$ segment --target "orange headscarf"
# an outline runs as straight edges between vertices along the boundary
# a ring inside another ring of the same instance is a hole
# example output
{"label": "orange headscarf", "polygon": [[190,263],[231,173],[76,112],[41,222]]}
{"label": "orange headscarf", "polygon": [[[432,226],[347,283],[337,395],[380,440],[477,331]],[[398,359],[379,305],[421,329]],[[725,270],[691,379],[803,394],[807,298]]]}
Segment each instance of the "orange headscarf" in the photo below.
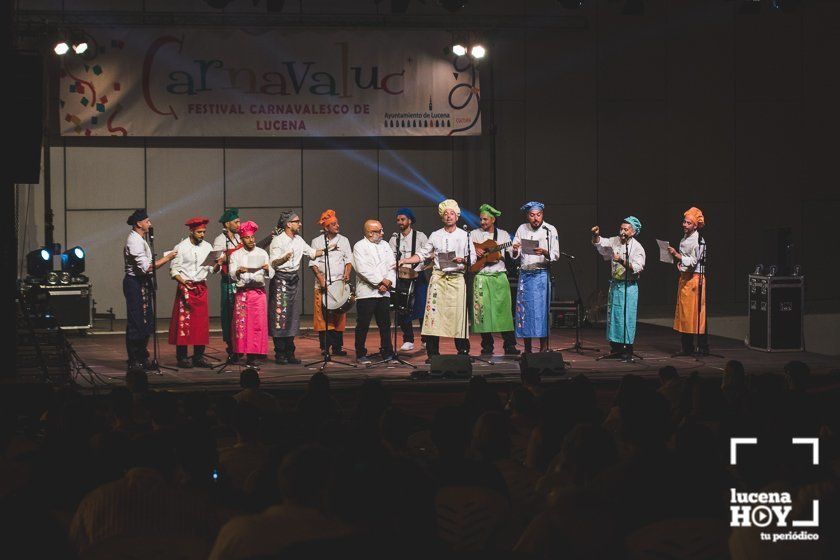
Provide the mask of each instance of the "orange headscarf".
{"label": "orange headscarf", "polygon": [[692,207],[684,212],[684,217],[689,220],[696,224],[698,229],[704,227],[705,223],[704,215],[700,209],[696,207]]}
{"label": "orange headscarf", "polygon": [[319,224],[324,228],[338,221],[335,211],[331,209],[326,209],[322,214],[319,220]]}

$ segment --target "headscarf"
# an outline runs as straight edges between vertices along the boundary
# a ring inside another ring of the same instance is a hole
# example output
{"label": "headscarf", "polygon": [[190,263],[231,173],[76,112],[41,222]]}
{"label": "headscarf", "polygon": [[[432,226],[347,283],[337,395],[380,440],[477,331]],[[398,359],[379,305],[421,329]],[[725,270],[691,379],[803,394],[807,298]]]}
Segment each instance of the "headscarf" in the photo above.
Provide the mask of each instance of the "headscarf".
{"label": "headscarf", "polygon": [[189,230],[194,230],[209,223],[209,218],[205,217],[193,217],[186,221],[185,225],[191,229]]}
{"label": "headscarf", "polygon": [[246,221],[240,225],[239,233],[241,237],[245,237],[254,235],[258,231],[259,227],[255,222],[251,221]]}
{"label": "headscarf", "polygon": [[685,218],[693,222],[697,227],[699,229],[704,227],[705,223],[704,215],[700,209],[696,207],[692,207],[683,213]]}
{"label": "headscarf", "polygon": [[219,219],[219,223],[225,224],[225,223],[236,220],[239,216],[239,208],[230,208],[226,209]]}
{"label": "headscarf", "polygon": [[438,204],[438,212],[440,217],[443,217],[445,211],[449,209],[453,210],[459,218],[461,213],[458,203],[453,199],[447,199]]}
{"label": "headscarf", "polygon": [[148,218],[147,212],[145,208],[140,208],[142,209],[137,209],[130,215],[126,221],[127,224],[133,227],[140,221],[142,221]]}
{"label": "headscarf", "polygon": [[487,214],[495,218],[501,215],[501,212],[489,204],[485,203],[480,206],[479,210],[479,214]]}
{"label": "headscarf", "polygon": [[319,220],[319,223],[322,228],[325,228],[330,225],[337,222],[338,220],[337,216],[334,210],[328,209],[322,213]]}
{"label": "headscarf", "polygon": [[529,201],[519,209],[524,212],[529,212],[535,208],[540,211],[543,211],[545,206],[543,203],[536,201]]}
{"label": "headscarf", "polygon": [[629,224],[635,231],[636,236],[640,235],[642,229],[642,225],[639,219],[634,216],[629,216],[624,218],[623,222]]}
{"label": "headscarf", "polygon": [[283,230],[288,222],[294,217],[299,216],[297,212],[293,211],[284,211],[280,213],[278,218],[277,227],[278,229]]}
{"label": "headscarf", "polygon": [[410,222],[413,224],[417,221],[412,210],[408,208],[399,208],[396,212],[395,216],[404,215],[410,220]]}

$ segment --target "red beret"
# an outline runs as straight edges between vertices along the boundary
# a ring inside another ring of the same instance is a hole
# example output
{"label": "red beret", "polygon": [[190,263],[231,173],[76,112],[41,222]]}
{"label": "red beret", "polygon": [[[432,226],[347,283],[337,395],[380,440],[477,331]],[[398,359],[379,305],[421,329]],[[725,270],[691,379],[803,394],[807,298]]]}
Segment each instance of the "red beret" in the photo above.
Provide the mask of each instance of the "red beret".
{"label": "red beret", "polygon": [[210,220],[206,217],[193,217],[186,221],[185,224],[187,226],[191,229],[196,229],[201,226],[208,224]]}

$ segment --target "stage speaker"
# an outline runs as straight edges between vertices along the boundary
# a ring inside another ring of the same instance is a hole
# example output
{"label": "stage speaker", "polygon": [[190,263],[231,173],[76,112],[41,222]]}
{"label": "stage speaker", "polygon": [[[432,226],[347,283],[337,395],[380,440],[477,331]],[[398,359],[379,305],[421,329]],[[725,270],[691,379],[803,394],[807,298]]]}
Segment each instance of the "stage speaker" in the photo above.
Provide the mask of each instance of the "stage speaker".
{"label": "stage speaker", "polygon": [[15,138],[8,146],[7,163],[11,173],[11,178],[14,183],[29,184],[37,184],[40,180],[41,148],[43,136],[43,64],[41,56],[37,53],[14,51],[11,60],[11,75],[8,81],[12,84],[10,106],[15,108],[8,113],[8,130],[14,131]]}
{"label": "stage speaker", "polygon": [[522,355],[521,363],[521,367],[526,370],[531,369],[537,370],[542,376],[558,375],[564,375],[566,371],[565,363],[561,352],[541,352],[537,353],[526,353]]}
{"label": "stage speaker", "polygon": [[748,348],[766,351],[804,351],[804,276],[770,276],[753,274],[748,276],[748,300],[749,304],[748,315]]}
{"label": "stage speaker", "polygon": [[472,374],[472,364],[468,355],[436,355],[431,357],[431,361],[429,373],[434,376],[439,376],[447,378],[469,379]]}

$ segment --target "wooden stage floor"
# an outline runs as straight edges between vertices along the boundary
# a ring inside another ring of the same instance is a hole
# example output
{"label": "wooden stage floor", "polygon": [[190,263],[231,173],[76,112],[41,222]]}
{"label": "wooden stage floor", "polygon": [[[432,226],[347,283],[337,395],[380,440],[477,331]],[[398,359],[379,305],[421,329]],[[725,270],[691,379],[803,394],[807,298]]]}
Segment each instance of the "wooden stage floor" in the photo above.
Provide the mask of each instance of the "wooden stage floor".
{"label": "wooden stage floor", "polygon": [[[582,373],[594,380],[615,383],[628,373],[654,379],[660,366],[673,365],[684,375],[696,370],[703,376],[720,376],[727,359],[741,360],[748,373],[782,373],[785,362],[798,359],[809,364],[814,375],[831,375],[840,380],[840,358],[804,352],[762,352],[749,349],[735,340],[716,337],[710,339],[712,352],[724,357],[674,358],[670,355],[677,351],[679,343],[676,334],[668,328],[639,324],[635,352],[644,358],[632,364],[609,360],[595,361],[609,348],[602,329],[583,329],[581,336],[582,345],[601,349],[579,353],[563,350],[562,355],[567,364],[567,374],[555,379],[562,380]],[[124,337],[120,334],[90,334],[69,336],[69,341],[89,370],[81,370],[73,375],[76,382],[83,387],[123,384],[125,375],[125,356]],[[465,380],[433,379],[419,380],[412,378],[412,372],[428,372],[429,366],[424,363],[426,357],[417,336],[417,350],[404,358],[415,365],[417,369],[394,363],[372,367],[348,367],[331,363],[325,368],[334,388],[356,386],[367,378],[380,378],[389,384],[406,388],[412,385],[418,386],[464,384]],[[177,390],[237,391],[241,366],[230,366],[221,370],[193,369],[176,370],[163,368],[161,375],[149,374],[149,380],[152,387]],[[259,368],[263,389],[297,389],[304,386],[311,375],[318,371],[319,364],[307,367],[274,364],[272,353]],[[517,382],[519,378],[519,365],[517,360],[498,355],[488,364],[477,361],[473,364],[473,375],[487,376],[488,381]],[[296,340],[297,356],[305,363],[321,360],[317,338],[312,331],[306,331]],[[574,330],[556,329],[551,332],[551,346],[556,350],[574,345]],[[175,367],[175,349],[167,343],[165,332],[158,334],[161,366]],[[211,340],[206,352],[211,359],[225,360],[224,346],[219,332],[211,332]],[[352,328],[345,335],[345,348],[350,355],[338,359],[354,363]],[[369,332],[367,343],[369,350],[378,348],[378,331]],[[440,342],[442,354],[455,352],[452,341],[444,339]],[[470,339],[473,356],[480,352],[480,339],[474,334]],[[501,353],[501,339],[497,336],[496,345],[497,353]]]}

